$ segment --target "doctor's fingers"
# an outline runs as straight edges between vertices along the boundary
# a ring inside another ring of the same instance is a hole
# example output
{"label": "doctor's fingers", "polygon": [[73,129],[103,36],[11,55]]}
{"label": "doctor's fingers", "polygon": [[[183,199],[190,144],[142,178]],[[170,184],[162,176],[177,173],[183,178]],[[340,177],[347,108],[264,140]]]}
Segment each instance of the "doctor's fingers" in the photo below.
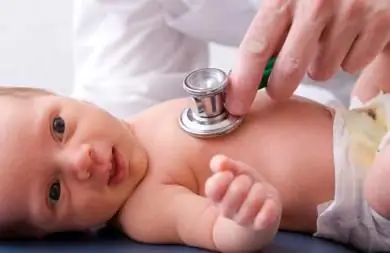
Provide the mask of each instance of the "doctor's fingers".
{"label": "doctor's fingers", "polygon": [[314,58],[318,49],[321,36],[325,28],[331,21],[335,7],[335,3],[342,0],[326,0],[296,0],[293,10],[293,17],[291,25],[288,30],[288,34],[275,63],[273,68],[267,88],[268,93],[272,98],[277,100],[289,98],[293,93],[303,78],[309,65]]}
{"label": "doctor's fingers", "polygon": [[314,60],[308,70],[310,76],[314,79],[319,81],[331,78],[335,72],[342,68],[343,70],[352,74],[359,72],[377,56],[389,42],[390,36],[390,1],[386,0],[370,1],[346,0],[340,2],[341,6],[338,9],[334,19],[327,27],[321,38],[319,49]]}
{"label": "doctor's fingers", "polygon": [[230,85],[228,86],[226,100],[226,107],[229,112],[235,115],[243,115],[248,112],[255,97],[259,85],[261,81],[264,69],[268,61],[278,50],[286,37],[286,33],[291,22],[291,1],[283,0],[263,0],[259,10],[248,29],[239,48],[237,61],[230,75]]}

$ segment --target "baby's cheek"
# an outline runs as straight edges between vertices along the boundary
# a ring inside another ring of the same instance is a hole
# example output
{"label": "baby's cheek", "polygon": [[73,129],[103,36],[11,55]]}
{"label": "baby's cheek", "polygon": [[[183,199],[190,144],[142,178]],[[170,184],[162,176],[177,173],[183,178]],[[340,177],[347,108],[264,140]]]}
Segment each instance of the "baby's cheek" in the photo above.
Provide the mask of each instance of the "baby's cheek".
{"label": "baby's cheek", "polygon": [[91,192],[87,190],[80,190],[78,194],[74,194],[71,201],[68,210],[66,210],[61,223],[65,227],[69,230],[78,230],[91,229],[97,226],[100,226],[108,221],[114,216],[118,209],[118,201],[114,198],[102,192]]}

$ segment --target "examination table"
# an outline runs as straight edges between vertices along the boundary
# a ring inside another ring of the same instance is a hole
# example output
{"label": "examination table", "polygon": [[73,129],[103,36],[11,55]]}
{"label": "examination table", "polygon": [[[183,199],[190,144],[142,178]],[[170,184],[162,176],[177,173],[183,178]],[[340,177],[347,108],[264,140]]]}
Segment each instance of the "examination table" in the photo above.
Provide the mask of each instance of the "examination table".
{"label": "examination table", "polygon": [[[2,241],[0,244],[0,253],[46,253],[50,252],[61,253],[132,253],[130,252],[141,253],[196,253],[209,252],[202,250],[188,247],[176,246],[145,245],[134,242],[128,239],[116,230],[109,228],[105,228],[92,235],[85,233],[66,233],[53,235],[47,238],[39,240],[18,240]],[[332,242],[297,233],[279,232],[273,243],[261,252],[268,253],[352,253],[357,251],[342,245]]]}

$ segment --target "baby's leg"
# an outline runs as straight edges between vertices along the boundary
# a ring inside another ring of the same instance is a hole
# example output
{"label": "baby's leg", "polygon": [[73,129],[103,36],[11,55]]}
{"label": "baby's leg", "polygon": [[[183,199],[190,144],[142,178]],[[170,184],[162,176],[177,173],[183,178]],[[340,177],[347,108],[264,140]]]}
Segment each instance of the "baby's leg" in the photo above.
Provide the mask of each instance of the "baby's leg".
{"label": "baby's leg", "polygon": [[[367,200],[374,209],[374,210],[387,218],[390,218],[390,198],[388,197],[390,193],[390,184],[387,182],[390,175],[390,145],[385,145],[376,156],[372,166],[368,171],[367,177],[365,183],[365,192]],[[363,102],[364,102],[372,98],[382,91],[386,93],[390,92],[390,45],[385,48],[385,49],[363,72],[357,83],[352,95],[359,97],[358,98]]]}
{"label": "baby's leg", "polygon": [[364,191],[365,197],[371,207],[378,213],[385,218],[390,219],[390,186],[389,182],[390,172],[390,143],[385,143],[379,152],[376,156],[374,161],[372,165],[368,170],[364,186]]}
{"label": "baby's leg", "polygon": [[364,69],[355,86],[352,92],[352,97],[356,97],[363,103],[378,95],[378,93],[382,91],[382,92],[386,93],[390,92],[390,45],[388,45],[381,54],[377,56],[375,60]]}
{"label": "baby's leg", "polygon": [[[364,197],[368,205],[367,211],[371,216],[371,223],[367,226],[369,233],[368,239],[370,237],[369,247],[371,252],[390,252],[390,186],[389,182],[390,170],[390,147],[389,143],[385,143],[381,148],[374,161],[371,168],[368,169],[364,184]],[[385,141],[389,141],[389,139],[385,137]],[[367,220],[366,216],[365,220]]]}

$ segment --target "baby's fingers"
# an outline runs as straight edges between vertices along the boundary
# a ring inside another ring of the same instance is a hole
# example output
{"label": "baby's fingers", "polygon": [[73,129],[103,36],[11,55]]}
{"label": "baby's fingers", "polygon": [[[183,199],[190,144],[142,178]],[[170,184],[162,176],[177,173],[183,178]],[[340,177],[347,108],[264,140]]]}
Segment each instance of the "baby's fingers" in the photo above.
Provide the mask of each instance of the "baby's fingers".
{"label": "baby's fingers", "polygon": [[262,208],[267,198],[265,186],[261,183],[257,183],[252,186],[252,187],[247,197],[243,203],[241,207],[234,218],[234,219],[239,225],[244,226],[250,226],[254,221],[256,217]]}
{"label": "baby's fingers", "polygon": [[233,173],[229,171],[223,171],[225,172],[220,172],[213,175],[206,181],[205,186],[205,195],[209,198],[214,202],[220,202],[223,198],[231,182],[233,181],[234,177]]}
{"label": "baby's fingers", "polygon": [[242,204],[245,200],[252,186],[253,182],[251,178],[245,175],[239,175],[233,180],[229,186],[225,195],[219,205],[222,215],[229,219],[233,219],[240,208]]}
{"label": "baby's fingers", "polygon": [[264,204],[260,212],[259,212],[254,220],[253,225],[253,229],[256,230],[262,230],[271,227],[277,222],[279,222],[279,221],[281,214],[281,205],[277,200],[272,198],[268,198],[264,203]]}
{"label": "baby's fingers", "polygon": [[211,171],[215,173],[223,171],[229,171],[236,172],[236,170],[234,168],[236,165],[235,161],[229,158],[224,155],[216,155],[211,159],[210,164]]}

